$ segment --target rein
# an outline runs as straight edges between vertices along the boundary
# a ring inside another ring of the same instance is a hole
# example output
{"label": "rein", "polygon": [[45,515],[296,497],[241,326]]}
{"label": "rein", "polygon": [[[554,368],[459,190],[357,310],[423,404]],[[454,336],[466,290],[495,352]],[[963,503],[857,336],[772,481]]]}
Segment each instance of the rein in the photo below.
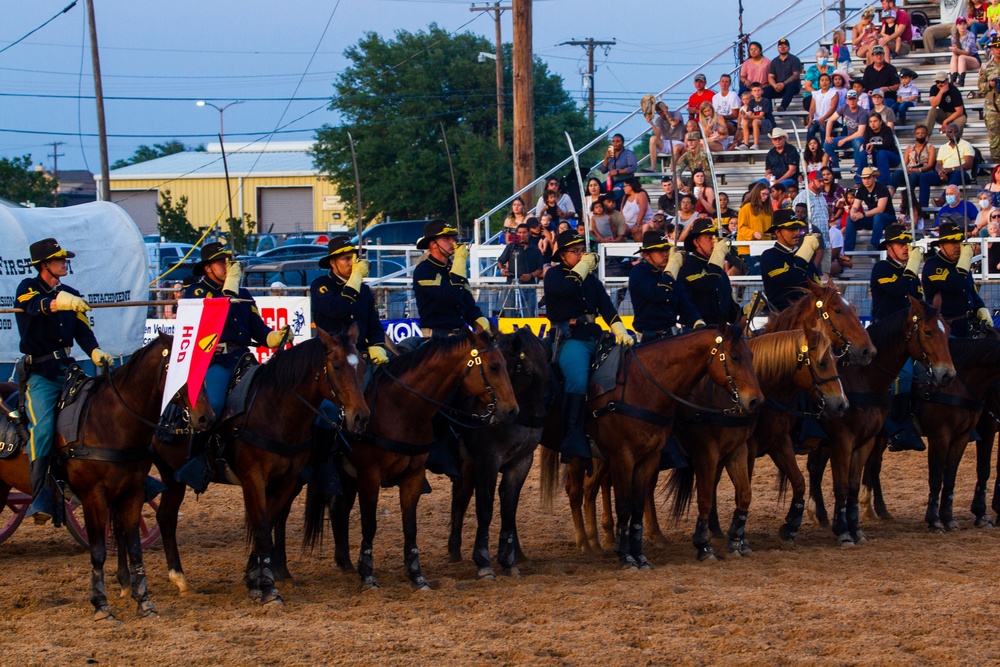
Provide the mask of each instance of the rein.
{"label": "rein", "polygon": [[[814,413],[803,411],[801,414],[795,413],[802,417],[818,418],[824,411],[826,407],[826,401],[824,396],[820,389],[821,385],[841,380],[839,374],[824,378],[820,376],[812,364],[808,354],[808,346],[804,345],[800,350],[797,357],[797,370],[803,366],[809,370],[811,377],[814,389],[819,398],[817,402],[818,412]],[[782,409],[778,411],[792,413],[791,410]]]}
{"label": "rein", "polygon": [[[150,421],[138,413],[126,404],[114,383],[110,368],[108,368],[106,372],[107,381],[110,386],[120,405],[138,421],[143,424],[159,430],[167,430],[161,429],[160,424]],[[184,428],[180,428],[170,429],[169,432],[175,435],[184,435],[196,433],[196,430],[189,426]],[[169,365],[169,361],[161,366],[157,378],[156,387],[160,386],[160,382],[164,373]],[[184,423],[190,423],[190,408],[186,406],[182,410]]]}
{"label": "rein", "polygon": [[[908,328],[905,338],[907,345],[916,333],[916,340],[920,349],[921,355],[921,359],[913,359],[917,362],[920,363],[927,369],[932,385],[938,386],[937,382],[934,378],[932,371],[933,366],[928,355],[922,339],[919,334],[919,316],[912,316],[912,326]],[[871,364],[891,377],[898,377],[904,373],[901,368],[900,373],[893,373],[873,360]],[[910,376],[913,377],[913,373],[909,373]]]}
{"label": "rein", "polygon": [[839,359],[847,355],[852,346],[852,341],[849,339],[837,328],[832,319],[827,308],[822,300],[817,300],[815,303],[820,319],[824,320],[830,329],[844,344],[834,355]]}

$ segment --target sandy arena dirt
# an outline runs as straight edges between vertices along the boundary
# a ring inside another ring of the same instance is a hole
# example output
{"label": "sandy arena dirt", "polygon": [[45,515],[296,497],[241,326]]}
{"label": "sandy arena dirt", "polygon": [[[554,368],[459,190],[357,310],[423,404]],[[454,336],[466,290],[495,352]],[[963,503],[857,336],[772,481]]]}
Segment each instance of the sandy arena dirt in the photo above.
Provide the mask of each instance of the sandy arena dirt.
{"label": "sandy arena dirt", "polygon": [[[887,454],[884,481],[893,521],[863,521],[870,543],[850,550],[835,547],[831,531],[805,521],[796,551],[781,550],[775,533],[787,508],[776,503],[775,470],[769,460],[758,463],[748,533],[755,554],[711,564],[696,563],[690,539],[694,518],[666,528],[670,544],[646,549],[655,570],[620,572],[612,555],[581,556],[572,543],[572,527],[564,494],[552,515],[540,509],[537,464],[525,488],[520,516],[521,540],[530,561],[521,566],[521,577],[477,582],[470,554],[475,522],[466,520],[463,563],[447,562],[450,490],[445,478],[431,476],[434,492],[421,500],[419,511],[422,564],[433,591],[413,593],[401,567],[402,540],[396,490],[383,491],[375,556],[381,590],[360,594],[357,577],[333,571],[331,537],[320,552],[301,553],[302,498],[290,518],[290,566],[296,582],[280,586],[286,605],[268,610],[249,600],[242,580],[245,561],[242,500],[237,488],[214,485],[199,501],[190,496],[183,505],[179,539],[186,573],[197,594],[181,597],[169,582],[159,543],[144,555],[159,618],[139,620],[132,599],[118,599],[111,566],[107,570],[108,592],[120,620],[94,623],[88,598],[90,559],[66,531],[25,523],[0,549],[0,619],[6,632],[0,642],[0,663],[7,665],[243,665],[612,664],[859,664],[991,663],[1000,660],[1000,645],[993,620],[1000,606],[994,581],[1000,531],[976,530],[967,511],[974,483],[974,451],[968,450],[960,472],[955,505],[962,529],[945,535],[929,534],[922,520],[927,489],[924,454]],[[731,515],[732,487],[725,480],[721,491],[724,526]],[[356,559],[359,530],[355,509],[351,554]]]}

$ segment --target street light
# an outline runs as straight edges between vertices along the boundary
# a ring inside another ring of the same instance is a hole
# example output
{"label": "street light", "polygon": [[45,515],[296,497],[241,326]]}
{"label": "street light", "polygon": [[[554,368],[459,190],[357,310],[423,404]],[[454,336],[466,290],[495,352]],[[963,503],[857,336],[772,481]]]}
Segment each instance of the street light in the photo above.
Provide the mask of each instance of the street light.
{"label": "street light", "polygon": [[222,107],[203,100],[196,101],[196,106],[201,107],[209,106],[219,111],[220,117],[220,127],[219,131],[220,147],[222,155],[225,174],[228,199],[229,216],[230,220],[234,220],[233,214],[232,195],[227,161],[224,146],[224,128],[223,119],[225,110],[234,105],[242,103],[241,101],[234,101]]}
{"label": "street light", "polygon": [[209,106],[219,111],[220,115],[220,129],[219,133],[220,139],[220,143],[223,141],[224,129],[223,119],[225,110],[234,105],[242,103],[242,101],[234,101],[222,107],[220,107],[210,102],[207,102],[203,100],[196,101],[196,106],[201,107]]}

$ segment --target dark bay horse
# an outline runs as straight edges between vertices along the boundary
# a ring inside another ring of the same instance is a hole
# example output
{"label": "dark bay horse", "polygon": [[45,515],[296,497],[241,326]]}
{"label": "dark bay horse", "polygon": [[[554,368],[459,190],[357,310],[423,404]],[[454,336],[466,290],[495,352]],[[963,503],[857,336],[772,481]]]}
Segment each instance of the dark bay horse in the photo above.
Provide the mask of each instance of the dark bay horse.
{"label": "dark bay horse", "polygon": [[832,528],[840,546],[852,546],[865,540],[859,525],[859,494],[863,470],[889,410],[892,384],[910,357],[926,368],[933,383],[938,386],[946,386],[955,376],[948,343],[949,326],[941,317],[937,305],[941,297],[935,297],[935,306],[910,298],[910,307],[872,324],[868,330],[879,352],[869,366],[861,367],[849,365],[841,369],[842,380],[851,404],[844,418],[820,420],[827,434],[826,447],[809,453],[810,496],[815,504],[817,519],[826,526],[827,517],[822,497],[821,482],[827,459],[831,462],[835,500],[835,514]]}
{"label": "dark bay horse", "polygon": [[[617,520],[615,547],[621,567],[649,569],[650,565],[642,551],[643,515],[663,446],[672,431],[674,415],[679,397],[687,396],[699,380],[707,374],[711,381],[726,390],[733,408],[747,412],[756,410],[763,399],[753,371],[752,354],[742,333],[745,323],[741,321],[738,325],[726,326],[717,331],[708,329],[659,340],[627,351],[620,368],[615,389],[588,401],[587,432],[607,461],[614,489]],[[542,467],[543,493],[552,498],[558,479],[558,467],[550,464]],[[545,456],[543,463],[553,459]]]}
{"label": "dark bay horse", "polygon": [[[783,449],[792,450],[790,432],[797,416],[784,405],[793,404],[800,391],[805,391],[811,403],[818,406],[820,414],[842,415],[847,407],[847,400],[837,372],[837,363],[829,338],[815,323],[798,330],[763,334],[750,339],[748,343],[753,356],[754,373],[767,400],[759,413],[748,415],[724,415],[725,399],[703,380],[692,394],[691,401],[710,407],[712,412],[699,411],[687,406],[679,407],[676,434],[694,460],[694,465],[673,470],[669,486],[674,498],[673,516],[678,519],[688,509],[693,483],[697,482],[698,517],[693,538],[698,560],[715,560],[715,554],[710,542],[709,517],[714,505],[719,479],[724,465],[736,490],[736,507],[728,533],[729,553],[746,556],[751,552],[745,533],[751,496],[750,481],[756,443],[748,449],[748,442],[787,440]],[[803,483],[800,495],[793,499],[793,507],[782,528],[782,534],[794,534],[800,521],[805,489]],[[796,501],[800,509],[796,521],[794,508]],[[763,409],[773,405],[779,409]]]}
{"label": "dark bay horse", "polygon": [[[80,500],[84,515],[92,564],[90,600],[95,609],[94,620],[114,619],[108,603],[104,580],[104,566],[107,554],[106,536],[110,517],[119,547],[119,565],[117,577],[123,591],[130,590],[137,604],[137,614],[142,617],[156,614],[155,606],[150,599],[140,543],[139,525],[144,498],[143,483],[151,467],[150,442],[158,422],[172,338],[161,333],[153,341],[133,354],[127,363],[93,380],[94,388],[82,410],[78,441],[69,446],[61,434],[57,434],[53,446],[56,460],[64,460],[69,486]],[[28,456],[24,453],[13,459],[0,461],[0,507],[4,504],[11,487],[30,492]],[[203,387],[194,406],[187,406],[188,422],[195,431],[207,428],[214,416]]]}
{"label": "dark bay horse", "polygon": [[373,411],[373,418],[366,434],[349,438],[351,451],[344,455],[343,493],[331,499],[314,485],[308,485],[304,545],[313,546],[321,541],[324,514],[328,504],[335,543],[335,562],[344,573],[355,570],[349,554],[349,517],[356,498],[360,501],[362,539],[357,569],[363,590],[378,588],[378,581],[374,574],[373,543],[377,527],[377,506],[380,488],[398,485],[404,537],[404,563],[406,572],[415,590],[430,588],[420,569],[417,544],[417,505],[426,480],[425,467],[427,456],[436,439],[431,420],[443,407],[456,419],[450,400],[459,391],[474,397],[478,408],[485,407],[485,412],[462,414],[458,420],[503,424],[515,418],[518,410],[503,354],[492,338],[483,332],[470,332],[465,336],[432,338],[415,350],[392,359],[377,372],[366,393],[366,398]]}
{"label": "dark bay horse", "polygon": [[[277,352],[251,377],[246,410],[238,415],[223,415],[224,421],[215,426],[225,443],[225,458],[238,479],[243,491],[248,545],[252,548],[246,568],[245,581],[251,596],[265,604],[283,602],[274,582],[274,534],[276,526],[287,513],[300,488],[298,478],[313,449],[312,427],[320,404],[325,397],[343,409],[345,429],[364,430],[370,416],[361,388],[363,365],[355,345],[357,332],[356,325],[346,334],[330,335],[318,327],[316,338]],[[176,538],[177,516],[187,487],[174,479],[174,470],[184,463],[187,446],[156,442],[156,462],[167,488],[161,498],[156,517],[162,532],[170,579],[183,594],[191,590],[182,570]]]}
{"label": "dark bay horse", "polygon": [[523,560],[516,524],[516,515],[522,487],[530,470],[546,419],[546,396],[549,382],[548,349],[529,328],[520,328],[515,333],[498,336],[498,344],[505,358],[512,387],[519,406],[518,416],[513,422],[476,429],[466,429],[464,433],[468,458],[462,463],[462,476],[452,481],[451,527],[448,548],[452,562],[461,561],[462,524],[471,498],[475,493],[477,526],[473,558],[480,578],[494,578],[489,549],[489,530],[493,515],[498,474],[503,474],[499,490],[501,522],[497,552],[497,560],[505,575],[517,575],[515,560]]}

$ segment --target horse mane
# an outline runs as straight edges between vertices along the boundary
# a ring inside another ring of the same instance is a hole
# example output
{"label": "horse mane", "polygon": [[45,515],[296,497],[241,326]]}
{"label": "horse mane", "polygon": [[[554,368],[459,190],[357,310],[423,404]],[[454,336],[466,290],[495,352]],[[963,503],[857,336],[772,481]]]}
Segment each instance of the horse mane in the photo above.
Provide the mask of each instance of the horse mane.
{"label": "horse mane", "polygon": [[804,332],[800,329],[788,331],[781,331],[760,335],[748,340],[748,344],[753,354],[753,362],[754,372],[760,384],[770,386],[780,386],[788,381],[788,375],[797,367],[799,350],[806,341]]}
{"label": "horse mane", "polygon": [[781,331],[785,331],[797,328],[797,323],[804,311],[813,307],[814,300],[822,300],[824,304],[828,304],[834,297],[839,295],[837,288],[831,284],[823,284],[821,296],[815,297],[809,287],[796,288],[803,296],[779,313],[771,317],[768,323],[762,330],[766,333]]}
{"label": "horse mane", "polygon": [[[277,350],[269,361],[256,373],[253,381],[274,390],[278,394],[294,392],[304,377],[320,368],[325,361],[326,351],[321,339],[316,337],[287,349]],[[344,345],[345,336],[331,334],[332,338]]]}
{"label": "horse mane", "polygon": [[146,357],[152,354],[152,350],[160,343],[160,338],[153,338],[150,343],[137,350],[130,356],[129,360],[117,368],[113,369],[110,374],[104,374],[97,376],[97,381],[103,381],[109,377],[113,377],[117,387],[124,381],[128,381],[133,372],[143,364]]}
{"label": "horse mane", "polygon": [[410,371],[420,367],[430,358],[437,355],[451,352],[469,342],[467,336],[448,336],[446,337],[433,337],[413,351],[402,354],[389,360],[385,367],[393,376],[400,377]]}
{"label": "horse mane", "polygon": [[[902,340],[901,335],[905,330],[906,324],[910,317],[910,309],[903,309],[872,323],[867,330],[872,342],[878,350],[890,349]],[[938,309],[925,302],[921,302],[925,310],[924,315],[924,321],[939,315]]]}
{"label": "horse mane", "polygon": [[977,364],[987,366],[993,366],[1000,365],[1000,341],[988,339],[967,339],[957,338],[948,340],[953,364],[958,371]]}

